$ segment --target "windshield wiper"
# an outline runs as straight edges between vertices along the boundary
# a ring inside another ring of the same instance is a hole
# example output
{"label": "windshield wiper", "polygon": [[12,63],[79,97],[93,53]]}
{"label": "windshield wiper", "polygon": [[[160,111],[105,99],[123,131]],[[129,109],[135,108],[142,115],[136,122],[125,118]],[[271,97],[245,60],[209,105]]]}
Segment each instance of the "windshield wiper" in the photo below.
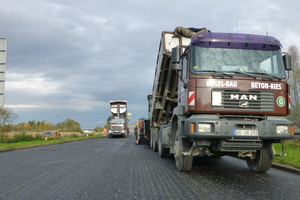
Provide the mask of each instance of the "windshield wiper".
{"label": "windshield wiper", "polygon": [[224,78],[224,76],[229,76],[230,78],[234,77],[230,74],[229,74],[222,72],[214,70],[203,70],[199,72],[212,72],[215,74],[212,74],[213,79],[214,78],[219,77]]}
{"label": "windshield wiper", "polygon": [[259,75],[268,76],[268,78],[270,78],[272,80],[275,78],[279,80],[283,79],[282,78],[275,76],[271,74],[269,74],[265,72],[249,72],[247,73],[255,74]]}
{"label": "windshield wiper", "polygon": [[214,77],[219,77],[224,78],[223,76],[225,75],[231,77],[232,79],[233,75],[233,74],[237,74],[245,76],[251,77],[256,79],[257,77],[253,75],[243,72],[237,71],[228,71],[222,72],[224,71],[208,70],[203,70],[198,72],[211,72],[216,74],[212,74],[213,77],[216,78]]}
{"label": "windshield wiper", "polygon": [[220,71],[212,70],[202,70],[200,71],[196,71],[199,72],[211,72],[218,73]]}
{"label": "windshield wiper", "polygon": [[236,71],[225,71],[227,72],[222,72],[227,74],[230,73],[237,74],[246,76],[255,78],[256,80],[256,77],[250,74],[244,72]]}
{"label": "windshield wiper", "polygon": [[228,76],[232,78],[233,76],[229,74],[219,71],[213,70],[202,70],[198,72],[212,72],[213,73],[212,76],[214,78],[219,77],[224,78],[224,74],[226,76]]}

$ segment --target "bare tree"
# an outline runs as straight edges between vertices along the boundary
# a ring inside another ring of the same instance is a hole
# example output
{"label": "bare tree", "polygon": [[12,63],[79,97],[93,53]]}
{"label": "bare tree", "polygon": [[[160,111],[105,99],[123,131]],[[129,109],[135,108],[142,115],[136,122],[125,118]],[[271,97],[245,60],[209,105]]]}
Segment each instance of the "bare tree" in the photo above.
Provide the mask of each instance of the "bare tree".
{"label": "bare tree", "polygon": [[293,70],[291,74],[290,80],[291,92],[293,106],[296,106],[296,108],[299,104],[300,85],[300,64],[298,50],[296,46],[290,46],[288,50],[289,53],[292,57],[292,62]]}
{"label": "bare tree", "polygon": [[17,114],[15,113],[11,110],[7,108],[3,107],[1,108],[0,109],[0,125],[3,126],[14,121],[18,118]]}
{"label": "bare tree", "polygon": [[300,97],[299,98],[300,92],[300,63],[298,50],[296,46],[291,46],[288,48],[288,52],[292,57],[292,65],[293,69],[291,73],[290,71],[290,78],[289,80],[291,92],[292,109],[291,113],[287,118],[292,121],[299,127],[300,125],[300,101],[299,103]]}

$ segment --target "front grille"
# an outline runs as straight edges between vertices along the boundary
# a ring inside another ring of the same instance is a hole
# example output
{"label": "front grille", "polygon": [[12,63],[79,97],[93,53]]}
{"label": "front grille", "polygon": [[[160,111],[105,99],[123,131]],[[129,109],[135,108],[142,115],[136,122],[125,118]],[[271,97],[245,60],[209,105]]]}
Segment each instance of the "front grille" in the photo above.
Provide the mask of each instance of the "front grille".
{"label": "front grille", "polygon": [[111,126],[111,130],[114,132],[121,132],[122,128],[121,126]]}
{"label": "front grille", "polygon": [[215,108],[220,109],[245,110],[254,110],[269,111],[273,111],[274,109],[274,93],[271,91],[247,91],[245,92],[237,90],[223,90],[222,93],[222,105]]}

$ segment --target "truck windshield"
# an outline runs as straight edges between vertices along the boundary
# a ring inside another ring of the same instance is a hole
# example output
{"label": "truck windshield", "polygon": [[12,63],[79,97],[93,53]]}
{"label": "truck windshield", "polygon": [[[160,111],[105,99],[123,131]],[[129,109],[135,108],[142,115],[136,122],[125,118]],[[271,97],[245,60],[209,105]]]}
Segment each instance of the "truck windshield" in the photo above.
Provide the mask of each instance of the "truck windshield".
{"label": "truck windshield", "polygon": [[113,124],[118,124],[123,123],[126,121],[123,119],[111,119],[110,123]]}
{"label": "truck windshield", "polygon": [[282,79],[286,77],[281,52],[280,50],[268,51],[257,50],[241,49],[210,48],[206,48],[197,46],[192,46],[191,63],[191,72],[195,74],[211,73],[218,72],[240,75],[244,73],[246,74],[250,74],[254,76],[271,75]]}

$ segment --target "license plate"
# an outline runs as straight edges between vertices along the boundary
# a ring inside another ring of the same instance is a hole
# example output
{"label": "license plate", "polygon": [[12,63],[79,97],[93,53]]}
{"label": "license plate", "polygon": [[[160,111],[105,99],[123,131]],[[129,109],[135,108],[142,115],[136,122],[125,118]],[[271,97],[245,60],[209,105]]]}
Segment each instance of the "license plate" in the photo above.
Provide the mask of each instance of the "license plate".
{"label": "license plate", "polygon": [[233,134],[239,136],[258,136],[258,130],[234,130]]}

